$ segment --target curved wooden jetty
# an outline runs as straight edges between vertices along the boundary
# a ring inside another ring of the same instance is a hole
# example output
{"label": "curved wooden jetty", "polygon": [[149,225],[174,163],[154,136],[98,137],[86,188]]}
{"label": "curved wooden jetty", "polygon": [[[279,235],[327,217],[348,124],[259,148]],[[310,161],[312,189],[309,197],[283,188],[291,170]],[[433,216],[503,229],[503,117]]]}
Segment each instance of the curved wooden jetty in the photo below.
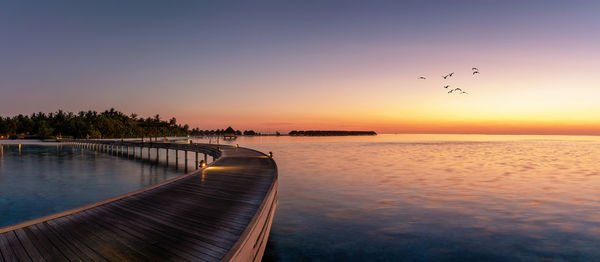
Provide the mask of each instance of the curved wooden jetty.
{"label": "curved wooden jetty", "polygon": [[213,156],[216,160],[209,166],[154,186],[97,203],[0,229],[0,262],[9,261],[260,261],[264,252],[277,202],[277,166],[271,158],[255,150],[220,145],[97,141],[69,141],[75,146],[107,151],[111,148],[122,154],[125,150],[151,148],[189,151]]}

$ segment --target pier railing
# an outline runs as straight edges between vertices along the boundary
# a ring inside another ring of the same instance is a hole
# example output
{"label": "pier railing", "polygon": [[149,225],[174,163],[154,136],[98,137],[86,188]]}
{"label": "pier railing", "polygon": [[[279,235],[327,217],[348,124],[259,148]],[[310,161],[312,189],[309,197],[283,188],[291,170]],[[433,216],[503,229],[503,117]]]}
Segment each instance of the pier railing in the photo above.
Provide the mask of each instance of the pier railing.
{"label": "pier railing", "polygon": [[[220,157],[222,153],[220,149],[224,147],[231,147],[224,145],[207,144],[199,143],[179,143],[134,141],[112,140],[75,140],[65,139],[60,142],[74,146],[107,153],[115,155],[132,156],[144,160],[158,162],[160,161],[160,150],[164,148],[165,154],[165,160],[168,165],[169,161],[169,150],[175,151],[175,162],[176,168],[179,164],[179,151],[183,152],[184,160],[185,170],[187,173],[189,164],[188,153],[192,151],[195,155],[194,162],[194,169],[199,169],[203,164],[208,164],[208,156],[212,156],[212,161]],[[154,156],[152,156],[151,149],[154,149]],[[200,153],[203,157],[199,158]]]}
{"label": "pier railing", "polygon": [[[223,145],[170,143],[106,140],[62,140],[63,143],[90,150],[96,150],[116,155],[137,156],[136,150],[142,159],[152,161],[150,149],[156,149],[155,162],[159,160],[159,150],[164,149],[167,157],[169,150],[184,151],[186,167],[188,162],[188,152],[195,152],[197,170],[150,187],[102,201],[0,229],[0,262],[7,261],[261,261],[265,249],[278,200],[278,175],[276,163],[270,156],[251,149]],[[213,157],[213,163],[200,169],[199,154]],[[176,164],[179,157],[176,152]]]}

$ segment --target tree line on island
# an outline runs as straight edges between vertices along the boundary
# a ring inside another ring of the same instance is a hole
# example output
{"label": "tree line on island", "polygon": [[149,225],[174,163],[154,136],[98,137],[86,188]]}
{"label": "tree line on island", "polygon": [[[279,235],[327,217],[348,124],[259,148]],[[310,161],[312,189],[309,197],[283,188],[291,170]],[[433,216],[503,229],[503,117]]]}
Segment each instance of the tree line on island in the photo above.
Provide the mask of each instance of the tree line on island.
{"label": "tree line on island", "polygon": [[[19,114],[13,117],[0,117],[0,139],[13,138],[54,138],[58,137],[69,138],[92,138],[123,138],[167,136],[189,136],[222,135],[226,133],[227,129],[209,130],[202,130],[195,128],[190,130],[189,125],[180,125],[174,117],[168,120],[162,120],[158,114],[153,117],[142,118],[135,114],[127,115],[112,108],[103,112],[89,111],[81,111],[77,114],[60,110],[50,113],[34,113],[30,115]],[[238,135],[257,135],[261,134],[251,130],[242,131],[238,130],[233,132]]]}
{"label": "tree line on island", "polygon": [[241,136],[243,135],[248,136],[263,135],[260,133],[258,133],[253,130],[243,130],[245,131],[237,130],[232,129],[234,128],[228,127],[227,129],[207,130],[203,130],[196,128],[195,128],[190,131],[190,135],[195,136],[201,136],[222,135],[232,135]]}
{"label": "tree line on island", "polygon": [[376,135],[378,134],[374,131],[346,131],[324,130],[316,130],[298,131],[294,130],[290,132],[289,133],[290,136],[350,136],[371,135]]}
{"label": "tree line on island", "polygon": [[[0,117],[0,139],[14,138],[38,138],[42,139],[53,138],[74,138],[78,139],[121,138],[192,136],[255,136],[266,135],[250,130],[234,130],[231,126],[225,129],[203,130],[196,128],[190,129],[188,124],[180,125],[174,117],[168,120],[162,120],[158,114],[153,117],[142,118],[135,114],[127,115],[112,108],[103,112],[91,111],[81,111],[77,114],[60,110],[50,113],[39,112],[28,115],[19,114],[13,117]],[[291,136],[342,136],[365,135],[376,135],[375,131],[328,131],[318,130],[298,131],[294,130],[287,134]],[[282,135],[277,132],[269,135]]]}

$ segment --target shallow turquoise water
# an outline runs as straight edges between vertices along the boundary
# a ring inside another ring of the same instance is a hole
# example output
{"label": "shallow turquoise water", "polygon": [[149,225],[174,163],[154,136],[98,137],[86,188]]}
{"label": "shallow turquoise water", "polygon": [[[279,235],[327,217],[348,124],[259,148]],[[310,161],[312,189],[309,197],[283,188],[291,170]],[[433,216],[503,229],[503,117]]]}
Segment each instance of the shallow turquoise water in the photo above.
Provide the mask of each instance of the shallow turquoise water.
{"label": "shallow turquoise water", "polygon": [[379,135],[374,137],[244,137],[228,143],[251,147],[265,152],[272,151],[279,168],[279,201],[264,261],[600,261],[600,137],[510,136]]}
{"label": "shallow turquoise water", "polygon": [[0,227],[9,225],[67,210],[123,194],[158,183],[182,174],[174,168],[161,165],[150,164],[146,162],[130,160],[126,158],[65,146],[52,145],[48,146],[30,144],[23,144],[20,150],[18,145],[5,145],[0,148]]}

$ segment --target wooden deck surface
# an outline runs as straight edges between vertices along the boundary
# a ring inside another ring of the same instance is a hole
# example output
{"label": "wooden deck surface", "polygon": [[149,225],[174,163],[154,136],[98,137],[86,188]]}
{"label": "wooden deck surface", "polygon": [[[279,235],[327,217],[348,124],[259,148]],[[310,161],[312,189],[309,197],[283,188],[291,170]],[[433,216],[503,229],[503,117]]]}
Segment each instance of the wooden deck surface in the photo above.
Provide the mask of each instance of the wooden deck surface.
{"label": "wooden deck surface", "polygon": [[[5,228],[0,230],[0,262],[9,261],[209,261],[236,260],[240,261],[259,260],[264,250],[277,200],[277,167],[272,159],[259,152],[250,149],[229,147],[218,147],[220,157],[208,167],[186,175],[153,188],[95,205]],[[212,146],[207,151],[216,149]]]}

